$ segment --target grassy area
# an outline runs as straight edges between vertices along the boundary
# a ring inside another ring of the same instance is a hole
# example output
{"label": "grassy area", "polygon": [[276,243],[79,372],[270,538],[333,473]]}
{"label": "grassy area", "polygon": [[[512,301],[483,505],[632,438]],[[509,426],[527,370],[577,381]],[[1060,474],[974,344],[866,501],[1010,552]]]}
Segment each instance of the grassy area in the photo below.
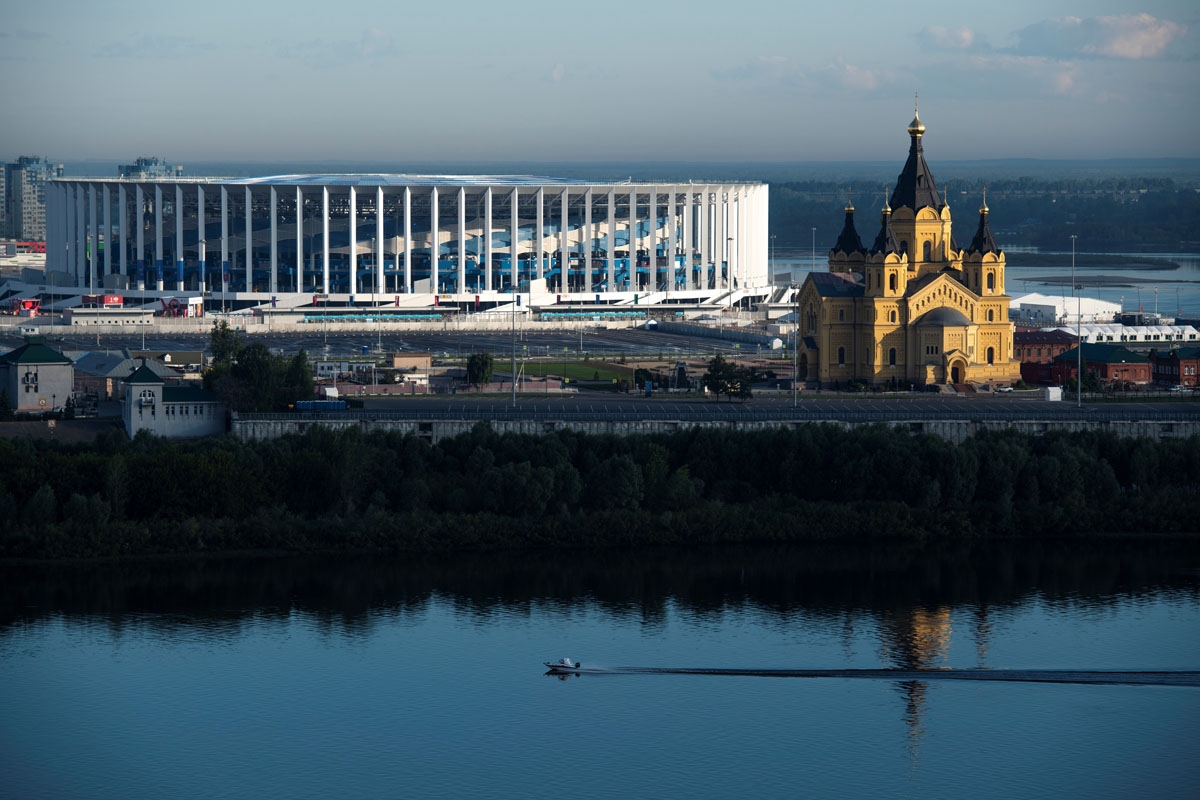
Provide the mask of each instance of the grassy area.
{"label": "grassy area", "polygon": [[[569,360],[565,362],[566,377],[575,380],[599,380],[606,381],[628,379],[632,378],[634,365],[623,365],[598,361],[575,361]],[[546,360],[525,362],[525,372],[527,376],[539,377],[549,375],[562,377],[564,373],[564,361]],[[505,369],[506,364],[498,359],[496,369]]]}

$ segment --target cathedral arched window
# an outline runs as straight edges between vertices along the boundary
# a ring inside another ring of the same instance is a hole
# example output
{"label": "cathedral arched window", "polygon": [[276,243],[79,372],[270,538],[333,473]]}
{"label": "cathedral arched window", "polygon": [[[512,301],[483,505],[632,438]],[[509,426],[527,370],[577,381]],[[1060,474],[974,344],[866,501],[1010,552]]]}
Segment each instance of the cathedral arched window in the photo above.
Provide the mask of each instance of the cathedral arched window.
{"label": "cathedral arched window", "polygon": [[988,309],[987,314],[987,322],[994,322],[994,309]]}
{"label": "cathedral arched window", "polygon": [[897,320],[897,314],[895,310],[891,310],[889,313],[889,321],[894,324]]}
{"label": "cathedral arched window", "polygon": [[932,243],[929,241],[925,241],[923,245],[923,260],[927,262],[932,260]]}
{"label": "cathedral arched window", "polygon": [[845,365],[845,347],[839,347],[837,353],[837,362],[840,367]]}
{"label": "cathedral arched window", "polygon": [[889,366],[896,366],[896,358],[897,356],[895,347],[889,349]]}
{"label": "cathedral arched window", "polygon": [[986,281],[987,285],[987,289],[989,293],[995,290],[995,274],[988,271]]}
{"label": "cathedral arched window", "polygon": [[896,275],[893,273],[889,275],[889,291],[893,292],[897,292],[897,280]]}
{"label": "cathedral arched window", "polygon": [[844,309],[839,309],[838,314],[838,318],[839,322],[845,322],[845,313]]}
{"label": "cathedral arched window", "polygon": [[988,347],[986,353],[986,358],[989,365],[994,363],[994,354],[995,352],[993,347]]}

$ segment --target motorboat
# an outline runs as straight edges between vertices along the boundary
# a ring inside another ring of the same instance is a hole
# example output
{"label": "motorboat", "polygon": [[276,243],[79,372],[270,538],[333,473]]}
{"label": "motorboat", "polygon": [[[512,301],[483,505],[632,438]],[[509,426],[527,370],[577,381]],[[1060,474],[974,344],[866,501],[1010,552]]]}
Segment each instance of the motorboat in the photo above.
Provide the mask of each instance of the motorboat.
{"label": "motorboat", "polygon": [[560,674],[577,674],[581,668],[581,664],[573,661],[569,658],[565,657],[553,662],[543,662],[551,673]]}

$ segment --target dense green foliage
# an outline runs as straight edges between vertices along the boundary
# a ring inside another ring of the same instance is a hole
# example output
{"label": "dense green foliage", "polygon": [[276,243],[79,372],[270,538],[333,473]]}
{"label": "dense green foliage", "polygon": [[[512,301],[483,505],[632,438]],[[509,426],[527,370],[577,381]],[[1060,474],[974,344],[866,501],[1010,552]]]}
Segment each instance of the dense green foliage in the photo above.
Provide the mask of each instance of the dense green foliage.
{"label": "dense green foliage", "polygon": [[752,396],[751,385],[755,376],[751,368],[740,366],[734,362],[728,361],[721,355],[717,354],[708,362],[706,371],[701,380],[702,385],[711,392],[719,396],[724,395],[730,398],[746,399]]}
{"label": "dense green foliage", "polygon": [[285,409],[299,400],[311,399],[315,394],[312,367],[303,349],[293,356],[272,355],[267,347],[259,341],[248,345],[223,320],[214,324],[211,336],[212,362],[204,374],[204,388],[217,394],[235,411],[266,412]]}
{"label": "dense green foliage", "polygon": [[470,355],[467,360],[467,382],[476,386],[491,383],[493,372],[493,355],[489,352],[478,352]]}
{"label": "dense green foliage", "polygon": [[3,557],[80,557],[251,549],[437,550],[442,549],[794,540],[851,537],[1073,536],[1083,534],[1194,534],[1197,530],[1200,440],[1156,441],[1092,433],[1038,437],[986,433],[960,445],[881,426],[850,431],[821,425],[747,433],[692,429],[669,435],[635,437],[589,436],[564,431],[544,436],[498,435],[482,424],[469,434],[432,446],[418,437],[311,429],[307,434],[248,444],[224,437],[187,444],[141,435],[128,442],[116,431],[87,446],[14,439],[0,441],[0,511],[6,521],[0,542]]}

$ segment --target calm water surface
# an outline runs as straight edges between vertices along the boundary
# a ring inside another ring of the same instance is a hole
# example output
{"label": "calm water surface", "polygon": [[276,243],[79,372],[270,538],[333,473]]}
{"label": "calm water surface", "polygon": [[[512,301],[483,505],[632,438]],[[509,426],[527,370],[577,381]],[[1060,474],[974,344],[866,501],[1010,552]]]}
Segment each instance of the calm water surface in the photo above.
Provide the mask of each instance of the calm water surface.
{"label": "calm water surface", "polygon": [[1200,688],[668,675],[546,676],[540,662],[565,655],[599,666],[775,668],[973,667],[1047,669],[1200,669],[1200,552],[1170,546],[1020,546],[928,551],[904,547],[825,547],[470,557],[441,560],[354,558],[9,568],[0,573],[0,797],[743,797],[1198,797],[1200,789]]}

